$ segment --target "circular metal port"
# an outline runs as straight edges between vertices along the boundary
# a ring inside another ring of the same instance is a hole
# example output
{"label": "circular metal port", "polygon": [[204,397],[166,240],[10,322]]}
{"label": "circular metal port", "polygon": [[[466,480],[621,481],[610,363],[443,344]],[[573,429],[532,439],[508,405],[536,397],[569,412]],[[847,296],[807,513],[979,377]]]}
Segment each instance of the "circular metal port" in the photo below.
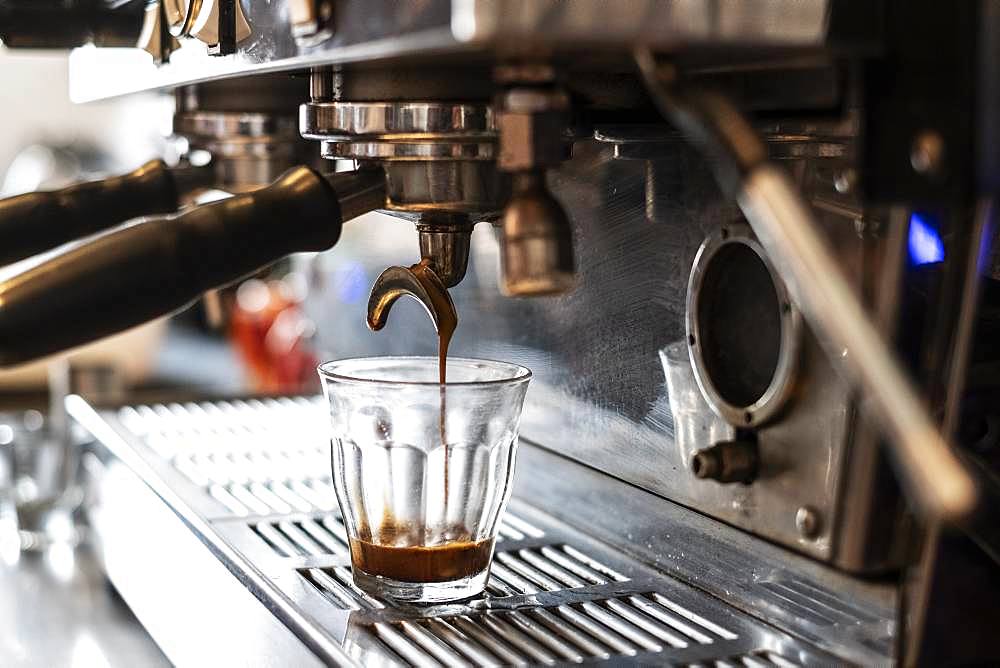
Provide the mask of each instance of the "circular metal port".
{"label": "circular metal port", "polygon": [[736,427],[757,427],[778,413],[790,395],[799,354],[801,319],[784,285],[747,225],[731,225],[708,237],[699,249],[689,278],[686,320],[690,354],[696,379],[705,399],[715,412]]}

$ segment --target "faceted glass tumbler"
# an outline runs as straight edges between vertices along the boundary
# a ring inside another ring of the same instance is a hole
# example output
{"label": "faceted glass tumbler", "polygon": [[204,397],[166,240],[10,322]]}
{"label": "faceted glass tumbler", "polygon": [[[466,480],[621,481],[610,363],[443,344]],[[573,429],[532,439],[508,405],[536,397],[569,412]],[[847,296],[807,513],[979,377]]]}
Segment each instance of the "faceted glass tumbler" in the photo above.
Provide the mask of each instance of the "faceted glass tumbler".
{"label": "faceted glass tumbler", "polygon": [[348,534],[355,584],[370,593],[402,602],[433,603],[466,599],[482,592],[487,582],[499,522],[510,494],[521,410],[531,374],[528,369],[514,364],[482,360],[448,358],[446,385],[440,385],[437,357],[379,357],[326,362],[318,368],[330,409],[333,481]]}

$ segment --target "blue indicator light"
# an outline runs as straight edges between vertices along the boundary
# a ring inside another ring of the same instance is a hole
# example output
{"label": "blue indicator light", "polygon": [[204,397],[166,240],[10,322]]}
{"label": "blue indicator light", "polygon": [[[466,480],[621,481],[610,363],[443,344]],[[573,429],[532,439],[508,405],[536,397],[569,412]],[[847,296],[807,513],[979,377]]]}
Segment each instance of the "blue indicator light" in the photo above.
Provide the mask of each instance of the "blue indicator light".
{"label": "blue indicator light", "polygon": [[940,236],[934,226],[924,214],[912,213],[909,221],[908,248],[911,260],[914,265],[921,265],[935,263],[943,261],[945,256],[944,245]]}

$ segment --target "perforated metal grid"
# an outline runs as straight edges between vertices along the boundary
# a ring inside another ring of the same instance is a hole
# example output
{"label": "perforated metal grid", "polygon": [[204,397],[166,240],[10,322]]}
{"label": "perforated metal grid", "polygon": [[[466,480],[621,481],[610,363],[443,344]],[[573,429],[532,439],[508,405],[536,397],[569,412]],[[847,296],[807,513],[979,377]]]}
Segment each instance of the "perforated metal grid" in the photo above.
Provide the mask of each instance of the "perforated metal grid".
{"label": "perforated metal grid", "polygon": [[471,662],[481,665],[580,662],[590,659],[606,660],[615,657],[630,657],[645,653],[656,653],[737,638],[736,634],[680,606],[661,594],[649,593],[615,598],[596,598],[587,602],[467,615],[445,616],[433,619],[372,625],[373,631],[386,648],[403,660],[417,665],[437,661],[449,665]]}
{"label": "perforated metal grid", "polygon": [[330,475],[329,446],[323,436],[327,429],[325,415],[320,398],[293,398],[176,403],[122,408],[119,413],[120,422],[155,452],[168,461],[191,482],[201,487],[233,515],[243,516],[332,510],[337,506]]}
{"label": "perforated metal grid", "polygon": [[[529,500],[514,498],[502,524],[486,594],[464,604],[418,609],[395,606],[359,590],[351,580],[349,552],[330,479],[324,405],[319,399],[302,398],[190,403],[129,407],[117,411],[121,427],[223,510],[210,518],[219,536],[246,557],[246,567],[261,572],[290,599],[320,632],[341,640],[351,656],[366,664],[453,665],[517,665],[604,661],[709,666],[789,666],[827,662],[822,654],[699,591],[640,564],[532,507]],[[805,605],[804,583],[774,580],[765,591],[792,604]],[[833,609],[809,611],[826,619],[837,615]],[[347,625],[334,612],[349,613]]]}
{"label": "perforated metal grid", "polygon": [[[505,550],[498,546],[491,569],[486,596],[494,598],[552,592],[626,582],[630,579],[594,558],[569,545],[546,545],[540,547]],[[349,563],[322,568],[301,569],[300,574],[337,603],[344,603],[349,609],[383,609],[389,604],[357,590],[350,581]]]}

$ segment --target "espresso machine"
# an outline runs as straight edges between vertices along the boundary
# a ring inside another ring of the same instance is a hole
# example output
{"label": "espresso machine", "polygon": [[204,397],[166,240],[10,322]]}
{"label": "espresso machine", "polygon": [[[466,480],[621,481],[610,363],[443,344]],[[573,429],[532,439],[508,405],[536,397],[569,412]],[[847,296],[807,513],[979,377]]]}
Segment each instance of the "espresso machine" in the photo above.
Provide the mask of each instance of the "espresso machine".
{"label": "espresso machine", "polygon": [[[8,263],[83,238],[0,285],[0,363],[13,366],[108,335],[173,311],[291,253],[315,285],[306,303],[324,359],[381,354],[434,354],[427,295],[405,267],[421,260],[449,287],[460,317],[453,354],[518,362],[535,373],[522,418],[515,488],[503,523],[486,596],[457,605],[396,607],[356,589],[331,480],[324,404],[314,396],[190,397],[109,405],[71,394],[65,408],[87,438],[76,448],[88,493],[85,509],[108,579],[170,661],[179,665],[465,665],[598,663],[683,666],[986,665],[1000,660],[993,632],[1000,620],[1000,519],[996,517],[1000,406],[996,380],[1000,267],[992,201],[1000,180],[1000,8],[985,0],[954,5],[896,0],[749,0],[745,2],[494,0],[188,0],[0,2],[0,37],[7,47],[70,48],[70,96],[79,103],[155,90],[174,97],[173,133],[180,157],[97,182],[0,201],[0,256]],[[370,333],[364,320],[370,287],[402,297],[383,333]],[[206,204],[192,203],[209,187],[232,195]]]}

